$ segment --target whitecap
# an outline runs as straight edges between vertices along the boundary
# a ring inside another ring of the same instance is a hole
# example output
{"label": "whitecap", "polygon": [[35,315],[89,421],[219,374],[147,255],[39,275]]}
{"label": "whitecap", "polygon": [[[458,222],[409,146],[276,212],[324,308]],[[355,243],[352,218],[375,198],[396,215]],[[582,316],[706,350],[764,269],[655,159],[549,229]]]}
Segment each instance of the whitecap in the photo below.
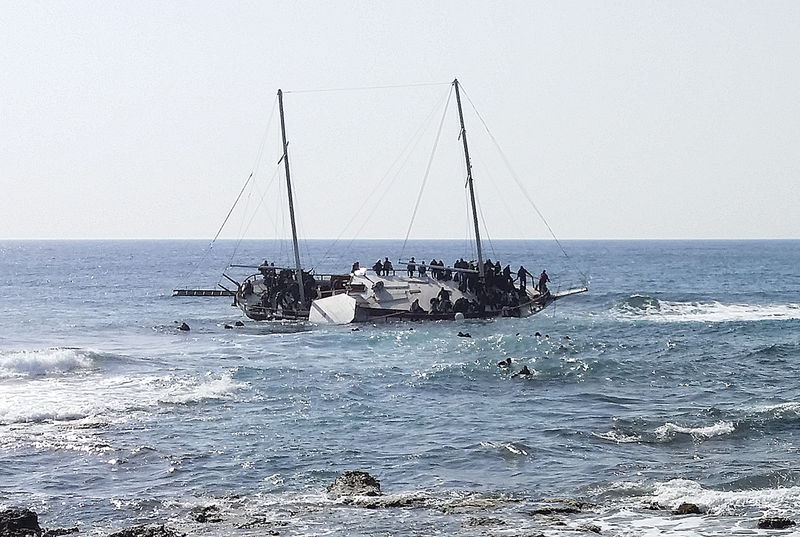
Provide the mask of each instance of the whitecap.
{"label": "whitecap", "polygon": [[95,353],[84,349],[65,347],[57,347],[48,349],[13,351],[0,352],[0,378],[29,377],[44,376],[50,374],[63,374],[74,370],[89,369],[94,366],[92,357]]}
{"label": "whitecap", "polygon": [[693,427],[687,427],[668,422],[654,430],[657,437],[662,440],[673,437],[677,434],[683,434],[690,435],[696,439],[706,439],[731,433],[736,429],[732,422],[720,421],[709,426]]}
{"label": "whitecap", "polygon": [[621,444],[624,443],[636,443],[641,441],[641,436],[637,435],[627,435],[618,431],[612,430],[604,433],[592,433],[592,435],[598,438],[609,441]]}
{"label": "whitecap", "polygon": [[[635,295],[615,308],[616,315],[620,318],[627,319],[643,319],[660,322],[723,322],[746,321],[781,320],[800,319],[800,304],[796,303],[774,304],[724,304],[718,301],[672,301],[651,299],[647,297],[642,297],[638,300],[632,300],[639,295]],[[631,301],[637,306],[631,306]]]}

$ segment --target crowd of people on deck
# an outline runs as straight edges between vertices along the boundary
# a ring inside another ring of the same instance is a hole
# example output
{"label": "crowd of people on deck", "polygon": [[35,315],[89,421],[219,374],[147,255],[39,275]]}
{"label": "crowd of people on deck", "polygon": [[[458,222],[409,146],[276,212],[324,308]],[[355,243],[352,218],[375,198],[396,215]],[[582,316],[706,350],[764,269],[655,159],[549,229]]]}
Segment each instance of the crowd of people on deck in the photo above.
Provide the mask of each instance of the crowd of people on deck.
{"label": "crowd of people on deck", "polygon": [[[304,296],[305,302],[301,303],[299,287],[295,274],[295,270],[284,268],[276,268],[274,263],[268,263],[266,259],[258,268],[263,280],[263,289],[259,296],[259,305],[266,310],[275,311],[279,309],[295,311],[307,310],[317,295],[317,286],[314,277],[306,271],[302,271],[302,280],[304,284]],[[251,280],[247,280],[242,287],[241,294],[244,299],[255,293]]]}
{"label": "crowd of people on deck", "polygon": [[[461,258],[454,262],[452,267],[446,267],[442,260],[433,259],[428,263],[416,261],[415,257],[411,257],[406,267],[408,277],[426,278],[430,270],[430,277],[436,280],[457,282],[458,289],[463,293],[470,292],[476,294],[476,300],[469,300],[463,297],[451,302],[450,292],[443,288],[437,297],[433,298],[427,310],[416,299],[411,306],[410,313],[466,313],[479,314],[485,312],[518,307],[529,300],[526,289],[529,276],[536,283],[534,287],[542,296],[548,293],[547,284],[550,279],[545,269],[537,278],[522,266],[514,273],[508,264],[504,269],[499,261],[493,262],[489,258],[483,263],[484,278],[479,278],[479,268],[475,261],[467,261]],[[379,258],[371,269],[379,276],[386,277],[397,274],[389,258],[385,257],[382,262]],[[353,266],[353,272],[361,268],[357,261]]]}

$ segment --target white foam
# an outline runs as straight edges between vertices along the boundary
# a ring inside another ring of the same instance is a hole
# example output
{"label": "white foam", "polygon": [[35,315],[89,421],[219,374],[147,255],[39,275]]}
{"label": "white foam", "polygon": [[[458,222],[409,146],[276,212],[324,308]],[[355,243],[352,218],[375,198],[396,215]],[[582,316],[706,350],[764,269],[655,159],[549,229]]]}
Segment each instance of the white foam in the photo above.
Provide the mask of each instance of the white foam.
{"label": "white foam", "polygon": [[515,455],[527,456],[529,453],[525,447],[515,443],[511,442],[493,442],[487,441],[479,443],[482,447],[486,447],[503,450]]}
{"label": "white foam", "polygon": [[129,421],[133,415],[149,414],[163,402],[181,404],[228,397],[245,386],[232,380],[232,372],[221,375],[207,374],[200,378],[189,376],[118,376],[102,377],[97,374],[77,377],[71,376],[37,378],[25,383],[7,382],[3,387],[4,397],[0,398],[0,424],[11,424],[74,421],[83,419],[103,423],[115,423]]}
{"label": "white foam", "polygon": [[641,436],[637,435],[627,435],[623,433],[613,430],[603,433],[592,433],[595,437],[617,443],[636,443],[641,441]]}
{"label": "white foam", "polygon": [[724,304],[718,301],[702,302],[691,302],[665,301],[661,300],[655,305],[639,308],[622,308],[617,312],[619,317],[627,319],[643,319],[660,322],[719,322],[781,320],[800,319],[800,304],[796,303],[762,305],[748,304]]}
{"label": "white foam", "polygon": [[720,421],[712,425],[700,427],[687,427],[668,422],[654,430],[656,436],[660,439],[670,438],[676,434],[685,434],[690,435],[696,439],[706,439],[731,433],[736,429],[733,423],[724,421]]}
{"label": "white foam", "polygon": [[43,376],[49,374],[63,374],[70,371],[82,369],[89,369],[94,365],[91,356],[91,351],[73,348],[52,348],[48,349],[0,352],[0,378]]}
{"label": "white foam", "polygon": [[667,482],[656,484],[653,491],[652,500],[673,509],[685,502],[694,503],[703,508],[711,514],[720,515],[732,515],[739,514],[749,509],[755,509],[766,513],[796,511],[800,508],[800,487],[795,486],[791,487],[749,490],[723,491],[708,489],[691,480],[677,479]]}

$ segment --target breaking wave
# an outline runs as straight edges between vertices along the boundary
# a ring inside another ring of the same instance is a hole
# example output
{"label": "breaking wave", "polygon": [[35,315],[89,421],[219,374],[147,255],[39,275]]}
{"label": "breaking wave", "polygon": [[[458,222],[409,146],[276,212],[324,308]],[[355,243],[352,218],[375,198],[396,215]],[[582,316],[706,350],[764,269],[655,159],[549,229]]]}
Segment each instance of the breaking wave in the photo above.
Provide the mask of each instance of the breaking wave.
{"label": "breaking wave", "polygon": [[695,503],[705,510],[712,514],[723,515],[739,514],[744,510],[753,508],[765,511],[775,511],[794,510],[800,507],[800,487],[795,486],[779,488],[755,489],[727,491],[705,488],[698,483],[690,480],[680,479],[676,479],[661,483],[655,484],[652,499],[661,505],[675,508],[682,503],[687,502]]}
{"label": "breaking wave", "polygon": [[0,352],[0,378],[27,377],[34,377],[52,374],[62,374],[77,370],[87,370],[93,367],[95,359],[101,355],[97,353],[79,348],[63,347],[57,347],[48,349],[35,350],[7,351]]}
{"label": "breaking wave", "polygon": [[690,435],[693,439],[702,440],[729,434],[735,431],[735,427],[733,423],[724,421],[720,421],[712,425],[697,427],[687,427],[668,422],[654,430],[657,439],[664,440],[668,440],[673,438],[678,435]]}
{"label": "breaking wave", "polygon": [[660,300],[656,298],[643,295],[632,295],[616,303],[611,312],[616,316],[623,319],[643,319],[664,322],[720,322],[800,319],[800,303],[774,304],[765,305],[747,304],[726,304],[716,301],[697,302]]}

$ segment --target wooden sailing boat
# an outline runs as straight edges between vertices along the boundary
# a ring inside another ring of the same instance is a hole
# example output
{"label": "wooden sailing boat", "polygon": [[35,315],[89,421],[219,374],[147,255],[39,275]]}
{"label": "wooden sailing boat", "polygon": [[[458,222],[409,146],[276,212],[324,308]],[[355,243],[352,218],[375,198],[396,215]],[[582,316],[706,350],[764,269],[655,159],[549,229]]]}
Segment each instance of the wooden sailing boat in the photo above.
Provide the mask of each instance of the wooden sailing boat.
{"label": "wooden sailing boat", "polygon": [[[431,267],[419,263],[425,270],[417,277],[381,273],[361,268],[351,273],[343,289],[333,289],[325,296],[312,301],[309,316],[311,322],[325,324],[338,324],[395,320],[440,320],[464,318],[525,317],[538,312],[556,300],[587,291],[586,286],[554,293],[549,291],[545,281],[536,286],[515,288],[508,278],[493,271],[489,273],[484,262],[467,135],[463,115],[459,83],[457,79],[452,82],[455,90],[467,176],[477,258],[475,268]],[[441,272],[459,274],[457,280],[439,277]]]}

